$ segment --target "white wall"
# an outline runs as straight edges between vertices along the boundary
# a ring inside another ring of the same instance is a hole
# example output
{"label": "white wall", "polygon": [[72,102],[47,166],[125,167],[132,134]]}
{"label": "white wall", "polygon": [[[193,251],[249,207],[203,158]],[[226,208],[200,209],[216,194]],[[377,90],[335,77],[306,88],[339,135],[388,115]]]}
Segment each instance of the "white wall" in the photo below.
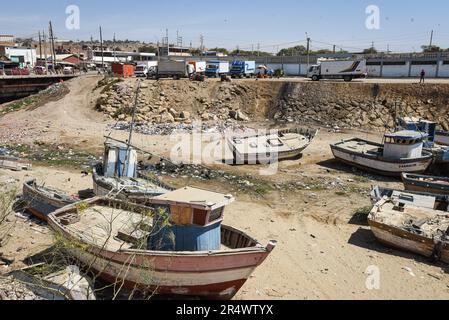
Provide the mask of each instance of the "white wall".
{"label": "white wall", "polygon": [[439,73],[439,77],[449,77],[449,64],[444,65],[442,60],[440,63]]}
{"label": "white wall", "polygon": [[437,65],[412,65],[411,72],[411,77],[420,77],[421,71],[424,69],[426,73],[426,77],[435,77],[436,75]]}
{"label": "white wall", "polygon": [[409,63],[404,64],[406,65],[384,65],[383,68],[382,77],[408,77],[409,75]]}
{"label": "white wall", "polygon": [[7,47],[5,49],[5,55],[10,59],[15,56],[20,56],[24,57],[24,65],[21,66],[26,66],[28,62],[30,66],[30,67],[34,67],[36,63],[37,59],[36,49],[21,48]]}

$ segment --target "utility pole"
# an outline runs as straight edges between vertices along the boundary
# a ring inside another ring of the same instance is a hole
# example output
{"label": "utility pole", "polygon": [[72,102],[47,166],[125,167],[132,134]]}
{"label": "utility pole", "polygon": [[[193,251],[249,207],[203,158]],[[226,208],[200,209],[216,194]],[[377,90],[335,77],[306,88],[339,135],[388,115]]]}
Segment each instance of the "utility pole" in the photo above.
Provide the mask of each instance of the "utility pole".
{"label": "utility pole", "polygon": [[204,47],[204,37],[201,33],[200,38],[200,47],[201,53],[200,52],[201,57],[203,55]]}
{"label": "utility pole", "polygon": [[116,54],[115,47],[116,39],[116,35],[114,32],[113,41],[113,50],[114,62],[116,62]]}
{"label": "utility pole", "polygon": [[434,30],[432,30],[431,33],[430,42],[429,49],[431,49],[433,44],[433,40]]}
{"label": "utility pole", "polygon": [[167,27],[166,31],[166,35],[167,49],[167,54],[168,58],[170,56],[170,52],[169,39],[169,31]]}
{"label": "utility pole", "polygon": [[310,62],[310,43],[311,39],[306,32],[307,40],[307,72],[309,72]]}
{"label": "utility pole", "polygon": [[53,68],[56,73],[56,56],[54,40],[54,35],[52,26],[52,22],[50,20],[49,25],[49,30],[50,34],[49,34],[51,42],[52,53],[53,67]]}
{"label": "utility pole", "polygon": [[43,35],[44,49],[45,65],[46,70],[48,73],[48,66],[47,49],[47,42],[46,38],[45,31],[43,31]]}
{"label": "utility pole", "polygon": [[333,54],[337,53],[336,52],[336,45],[333,45]]}
{"label": "utility pole", "polygon": [[40,56],[40,60],[42,60],[42,43],[41,32],[39,29],[39,46]]}
{"label": "utility pole", "polygon": [[104,56],[103,41],[102,32],[102,28],[100,25],[100,41],[101,51],[102,61],[102,65],[101,67],[103,70],[104,66]]}
{"label": "utility pole", "polygon": [[260,43],[258,43],[257,46],[257,52],[258,50],[257,56],[260,56]]}

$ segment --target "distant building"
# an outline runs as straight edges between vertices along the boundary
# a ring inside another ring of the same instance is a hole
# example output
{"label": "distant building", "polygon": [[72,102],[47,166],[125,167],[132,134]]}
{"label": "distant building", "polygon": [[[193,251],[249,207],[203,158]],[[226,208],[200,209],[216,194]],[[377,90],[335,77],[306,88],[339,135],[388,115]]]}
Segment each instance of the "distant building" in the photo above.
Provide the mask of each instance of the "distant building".
{"label": "distant building", "polygon": [[32,68],[36,65],[37,57],[36,49],[32,48],[23,47],[7,46],[0,46],[0,56],[4,56],[13,62],[18,63],[21,68],[28,66],[28,67]]}
{"label": "distant building", "polygon": [[89,58],[94,64],[101,65],[102,61],[105,63],[110,64],[115,62],[124,63],[128,63],[142,61],[148,61],[153,59],[157,55],[153,53],[126,52],[120,51],[95,51],[91,51]]}
{"label": "distant building", "polygon": [[203,55],[209,57],[226,57],[229,56],[221,52],[215,51],[205,51],[204,53],[203,51]]}
{"label": "distant building", "polygon": [[176,56],[181,57],[191,57],[192,55],[190,52],[190,48],[184,47],[174,46],[170,45],[170,47],[164,46],[160,46],[159,48],[159,52],[161,56],[165,56],[176,57]]}
{"label": "distant building", "polygon": [[1,35],[0,33],[0,45],[10,46],[14,46],[15,44],[15,37],[12,35]]}

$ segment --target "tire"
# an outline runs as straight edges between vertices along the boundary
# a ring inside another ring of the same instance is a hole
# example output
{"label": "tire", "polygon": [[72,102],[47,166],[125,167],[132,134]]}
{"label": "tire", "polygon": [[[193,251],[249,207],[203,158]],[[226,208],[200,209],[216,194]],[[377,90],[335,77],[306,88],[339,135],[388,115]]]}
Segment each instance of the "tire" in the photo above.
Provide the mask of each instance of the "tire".
{"label": "tire", "polygon": [[353,78],[350,76],[346,76],[343,78],[345,82],[351,82]]}
{"label": "tire", "polygon": [[318,76],[317,75],[313,75],[312,77],[312,81],[319,81],[320,80]]}

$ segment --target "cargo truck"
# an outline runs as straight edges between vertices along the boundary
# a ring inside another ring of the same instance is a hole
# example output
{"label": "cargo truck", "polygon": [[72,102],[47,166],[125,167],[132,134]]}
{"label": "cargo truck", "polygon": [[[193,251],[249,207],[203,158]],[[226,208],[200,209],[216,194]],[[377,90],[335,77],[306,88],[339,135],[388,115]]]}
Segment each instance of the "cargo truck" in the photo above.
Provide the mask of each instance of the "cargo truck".
{"label": "cargo truck", "polygon": [[255,61],[233,61],[232,64],[230,72],[232,78],[241,78],[245,77],[250,78],[254,76],[256,71],[256,65]]}
{"label": "cargo truck", "polygon": [[194,69],[194,73],[195,73],[198,75],[204,75],[206,71],[206,62],[204,61],[190,61],[189,64],[193,65]]}
{"label": "cargo truck", "polygon": [[172,78],[176,80],[182,78],[189,78],[195,73],[194,66],[190,64],[185,61],[177,61],[172,60],[168,61],[160,61],[158,64],[157,72],[155,76],[156,79],[165,78]]}
{"label": "cargo truck", "polygon": [[366,78],[367,74],[367,67],[366,60],[320,60],[317,65],[314,65],[309,68],[307,77],[314,81],[318,81],[322,79],[342,79],[347,82],[351,81],[358,78]]}
{"label": "cargo truck", "polygon": [[215,78],[216,77],[220,77],[224,75],[227,75],[230,71],[230,67],[229,62],[225,61],[209,61],[207,62],[206,71],[206,76]]}
{"label": "cargo truck", "polygon": [[145,62],[138,62],[135,68],[135,76],[138,77],[148,77],[152,72],[154,73],[158,64],[158,62],[156,61],[147,61]]}

